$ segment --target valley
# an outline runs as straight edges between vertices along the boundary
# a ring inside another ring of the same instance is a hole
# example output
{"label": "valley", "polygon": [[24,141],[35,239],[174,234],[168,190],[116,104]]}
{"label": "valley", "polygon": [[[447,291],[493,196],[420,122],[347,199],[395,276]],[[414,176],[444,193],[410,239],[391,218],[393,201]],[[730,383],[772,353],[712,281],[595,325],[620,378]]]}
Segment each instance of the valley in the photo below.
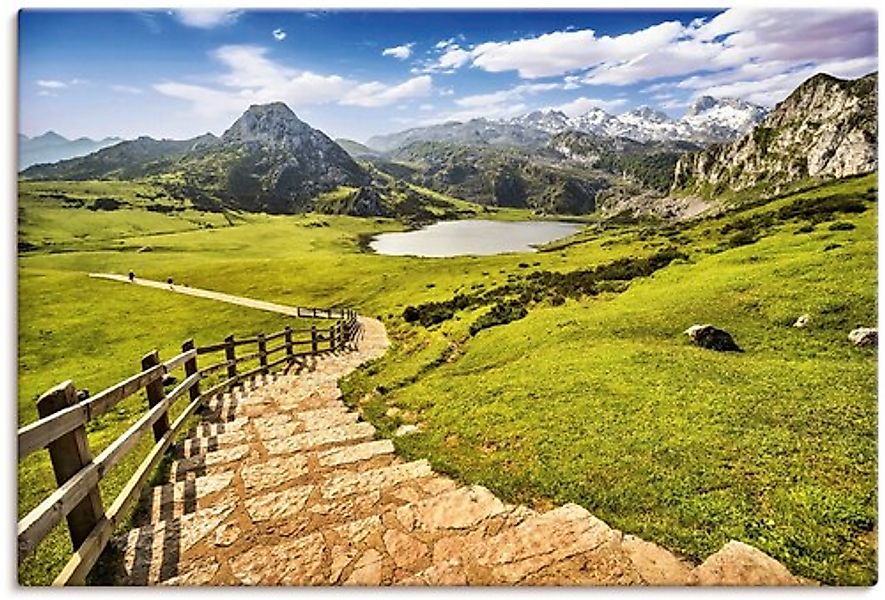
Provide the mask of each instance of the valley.
{"label": "valley", "polygon": [[[288,322],[278,315],[88,278],[90,272],[126,274],[293,306],[345,306],[382,322],[392,343],[387,353],[342,381],[344,399],[407,459],[423,459],[461,484],[482,484],[504,500],[543,509],[573,501],[615,526],[698,562],[733,538],[754,545],[802,576],[831,585],[873,585],[877,579],[877,350],[847,341],[852,328],[876,325],[878,192],[872,75],[854,82],[811,79],[770,113],[749,105],[704,98],[678,123],[642,109],[619,119],[596,114],[574,124],[550,111],[514,119],[441,125],[366,143],[331,139],[279,103],[252,106],[220,137],[209,134],[188,140],[131,139],[78,158],[31,166],[20,173],[18,206],[19,330],[18,424],[35,420],[35,399],[58,382],[72,378],[79,388],[98,390],[133,373],[139,358],[154,347],[170,357],[189,336],[201,343],[279,329]],[[566,217],[569,228],[532,252],[423,257],[373,252],[375,237],[436,225],[558,221]],[[18,569],[22,584],[46,584],[69,552],[60,526]],[[19,464],[19,517],[55,486],[46,457],[34,455]],[[89,426],[99,451],[137,419],[144,398],[134,396]],[[717,352],[691,344],[686,328],[711,322],[733,335],[742,352]],[[102,494],[111,497],[122,487],[135,458],[102,482]],[[796,158],[811,139],[820,162]],[[805,314],[808,326],[793,326]]]}

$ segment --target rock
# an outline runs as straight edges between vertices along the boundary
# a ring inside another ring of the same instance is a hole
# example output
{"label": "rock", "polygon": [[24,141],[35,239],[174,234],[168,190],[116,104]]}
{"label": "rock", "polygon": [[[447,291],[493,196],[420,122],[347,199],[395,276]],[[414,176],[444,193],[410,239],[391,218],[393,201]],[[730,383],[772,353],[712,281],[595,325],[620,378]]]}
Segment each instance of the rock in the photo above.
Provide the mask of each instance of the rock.
{"label": "rock", "polygon": [[688,335],[692,342],[703,348],[719,351],[730,351],[741,352],[743,351],[736,343],[729,333],[710,324],[694,325],[688,328],[684,333]]}
{"label": "rock", "polygon": [[732,539],[717,552],[709,557],[691,572],[689,579],[689,585],[744,586],[793,586],[802,584],[802,581],[793,576],[782,564],[756,548]]}
{"label": "rock", "polygon": [[354,463],[385,454],[391,454],[395,451],[391,440],[379,440],[341,448],[337,448],[323,452],[318,455],[318,461],[321,466],[335,466]]}
{"label": "rock", "polygon": [[380,585],[382,581],[382,561],[383,557],[380,552],[374,549],[369,549],[359,559],[352,573],[345,582],[345,585],[374,586]]}
{"label": "rock", "polygon": [[862,347],[877,346],[877,328],[871,328],[859,327],[849,333],[848,338],[855,346]]}
{"label": "rock", "polygon": [[811,318],[810,314],[804,314],[797,318],[797,319],[793,325],[793,327],[798,328],[803,328],[807,327],[810,322]]}
{"label": "rock", "polygon": [[428,551],[426,546],[410,535],[391,529],[384,534],[383,539],[386,549],[396,565],[401,568],[413,570],[417,569],[428,557]]}
{"label": "rock", "polygon": [[418,426],[411,424],[404,424],[397,428],[394,433],[394,436],[399,437],[416,433],[418,432]]}
{"label": "rock", "polygon": [[271,493],[246,500],[246,509],[252,521],[257,522],[280,518],[293,517],[302,511],[314,487],[308,485],[296,487],[280,492]]}
{"label": "rock", "polygon": [[505,513],[506,509],[502,502],[488,490],[480,485],[471,487],[459,488],[416,504],[413,508],[418,526],[422,529],[429,531],[436,531],[442,529],[465,529],[473,526],[485,519]]}

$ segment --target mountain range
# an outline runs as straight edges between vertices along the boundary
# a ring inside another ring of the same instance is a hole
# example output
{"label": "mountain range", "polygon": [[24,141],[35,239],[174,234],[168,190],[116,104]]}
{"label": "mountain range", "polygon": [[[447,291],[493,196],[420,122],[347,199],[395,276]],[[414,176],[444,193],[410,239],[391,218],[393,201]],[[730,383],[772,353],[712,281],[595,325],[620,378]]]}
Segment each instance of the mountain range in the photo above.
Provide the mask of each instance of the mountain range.
{"label": "mountain range", "polygon": [[427,219],[435,198],[422,187],[484,205],[522,207],[548,214],[616,213],[624,210],[679,216],[681,197],[707,198],[760,185],[778,191],[799,181],[849,176],[877,169],[877,74],[851,81],[818,74],[801,85],[771,112],[741,101],[700,97],[678,121],[647,107],[614,116],[597,109],[572,118],[557,110],[538,111],[507,120],[474,119],[465,123],[446,123],[372,138],[367,145],[344,139],[337,142],[300,120],[284,103],[251,106],[219,137],[208,133],[188,140],[157,140],[145,137],[118,143],[81,157],[27,167],[20,176],[37,180],[149,179],[172,195],[205,210],[229,209],[286,213],[318,210],[366,216],[414,216]]}
{"label": "mountain range", "polygon": [[52,130],[32,138],[22,134],[18,134],[19,158],[19,171],[32,165],[42,163],[51,163],[66,159],[87,155],[100,149],[120,142],[121,138],[113,137],[108,137],[101,140],[95,140],[85,137],[70,140]]}
{"label": "mountain range", "polygon": [[703,95],[690,105],[685,116],[680,119],[673,119],[663,112],[646,106],[615,116],[600,108],[593,108],[579,116],[571,117],[561,111],[552,109],[535,111],[514,118],[497,120],[478,118],[463,122],[455,121],[371,137],[365,146],[382,151],[389,151],[417,141],[449,142],[480,145],[536,146],[546,143],[551,136],[566,131],[575,131],[609,137],[623,137],[642,142],[655,141],[686,141],[699,144],[729,141],[748,131],[768,113],[763,107],[735,99],[718,99]]}

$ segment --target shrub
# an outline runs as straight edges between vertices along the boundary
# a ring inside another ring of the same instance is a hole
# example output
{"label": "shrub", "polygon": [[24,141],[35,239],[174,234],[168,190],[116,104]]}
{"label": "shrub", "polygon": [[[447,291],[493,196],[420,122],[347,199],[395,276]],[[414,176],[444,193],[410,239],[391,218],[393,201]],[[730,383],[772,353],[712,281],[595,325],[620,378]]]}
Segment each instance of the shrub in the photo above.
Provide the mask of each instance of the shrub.
{"label": "shrub", "polygon": [[853,223],[849,222],[840,221],[832,224],[827,228],[831,231],[844,231],[853,230],[857,228]]}
{"label": "shrub", "polygon": [[528,311],[522,303],[518,300],[506,300],[495,304],[490,311],[480,316],[471,326],[469,331],[471,336],[475,336],[481,330],[498,325],[506,324],[525,317]]}

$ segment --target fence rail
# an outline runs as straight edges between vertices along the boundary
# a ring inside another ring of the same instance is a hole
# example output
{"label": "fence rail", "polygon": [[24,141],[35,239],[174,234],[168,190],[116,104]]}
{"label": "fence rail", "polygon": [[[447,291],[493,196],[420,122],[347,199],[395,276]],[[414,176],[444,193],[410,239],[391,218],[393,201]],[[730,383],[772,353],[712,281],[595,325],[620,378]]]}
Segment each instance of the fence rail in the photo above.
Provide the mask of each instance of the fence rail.
{"label": "fence rail", "polygon": [[[18,429],[18,461],[43,448],[48,450],[57,488],[18,522],[18,564],[22,562],[62,519],[66,519],[74,553],[52,585],[82,584],[112,535],[142,491],[150,476],[189,418],[210,399],[257,374],[267,374],[277,367],[294,364],[304,357],[349,349],[358,339],[360,327],[356,312],[348,309],[297,308],[298,317],[335,320],[328,328],[285,328],[280,331],[237,339],[231,334],[223,342],[197,347],[192,339],[184,342],[181,353],[161,363],[156,350],[141,358],[141,371],[81,402],[73,381],[66,381],[44,393],[37,401],[39,420]],[[146,391],[148,408],[143,415],[97,456],[92,456],[86,431],[87,424],[142,389]],[[108,509],[104,509],[98,485],[108,471],[136,447],[148,429],[152,429],[155,443]],[[207,390],[200,391],[200,382],[217,372],[226,370],[226,379]],[[173,423],[169,423],[169,411],[183,395],[191,400]],[[185,372],[181,382],[167,392],[164,385],[168,375],[180,369]],[[223,352],[223,360],[206,365],[198,365],[201,356]],[[257,358],[258,367],[242,372],[237,367]],[[238,353],[238,349],[251,345],[255,347],[253,352]],[[267,343],[283,338],[283,342],[269,348]],[[310,334],[298,340],[295,334]],[[280,358],[269,358],[284,351]],[[310,348],[296,351],[296,346]]]}

